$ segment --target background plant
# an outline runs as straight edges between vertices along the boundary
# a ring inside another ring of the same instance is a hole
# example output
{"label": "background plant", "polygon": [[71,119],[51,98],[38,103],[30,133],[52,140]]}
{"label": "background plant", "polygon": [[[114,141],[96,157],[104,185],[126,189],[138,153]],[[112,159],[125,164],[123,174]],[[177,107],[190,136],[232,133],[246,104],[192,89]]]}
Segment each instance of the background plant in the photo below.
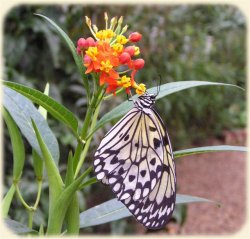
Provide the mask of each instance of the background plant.
{"label": "background plant", "polygon": [[[146,6],[132,7],[125,6],[117,9],[110,7],[108,11],[110,15],[118,15],[121,11],[126,17],[126,21],[131,23],[133,30],[138,29],[148,38],[141,42],[146,65],[139,77],[150,86],[154,86],[159,72],[165,82],[184,80],[206,80],[218,82],[226,82],[244,86],[245,72],[245,52],[243,47],[245,38],[245,32],[244,19],[237,9],[228,6],[192,7],[183,6],[169,7]],[[81,85],[81,80],[72,59],[69,55],[69,51],[52,26],[43,22],[31,13],[36,12],[41,12],[55,20],[64,30],[68,28],[68,34],[75,42],[81,36],[82,28],[82,16],[90,14],[97,23],[102,17],[105,7],[95,8],[74,6],[66,7],[45,7],[41,6],[31,7],[22,6],[12,10],[6,19],[6,35],[5,44],[6,70],[5,79],[11,80],[43,90],[46,82],[50,82],[50,95],[57,100],[62,103],[79,117],[80,125],[86,110],[85,92]],[[211,88],[196,88],[185,91],[181,94],[174,94],[157,103],[157,108],[164,109],[162,113],[165,117],[176,149],[187,145],[187,142],[198,141],[210,135],[220,135],[223,129],[235,127],[241,127],[245,125],[245,105],[244,96],[241,91],[235,90],[232,99],[230,88],[226,89],[210,87]],[[77,142],[69,130],[49,117],[49,124],[59,140],[59,144],[68,147],[60,147],[60,156],[66,155],[69,150],[74,148]],[[26,169],[30,169],[32,159],[30,155],[25,163],[25,176],[23,185],[28,185],[30,180],[33,181],[33,172]],[[27,222],[25,214],[16,201],[17,208],[13,207],[9,213],[22,222]],[[40,216],[36,216],[35,225],[47,222],[47,215],[40,212]],[[41,199],[42,211],[49,211],[45,194]],[[60,172],[65,172],[66,157],[60,157]],[[6,161],[6,175],[11,175],[11,161]],[[104,133],[99,131],[95,136],[94,140],[97,145]],[[25,187],[25,191],[29,188],[27,195],[34,194],[34,201],[36,196],[34,187]],[[6,158],[10,158],[11,150],[10,144],[6,143]],[[80,209],[84,209],[85,196],[81,191]],[[102,115],[108,111],[109,103],[101,108]],[[11,176],[6,176],[6,185],[10,185],[12,180]],[[41,51],[42,46],[49,47],[50,51]],[[122,98],[116,98],[113,104],[117,105]],[[29,146],[25,143],[26,151],[31,152]],[[160,46],[166,46],[166,51],[162,52]],[[193,108],[193,102],[199,102],[198,106]],[[91,166],[91,158],[85,162]],[[46,184],[44,193],[48,192]],[[148,14],[153,9],[154,14]],[[110,127],[109,123],[104,130]],[[143,13],[148,13],[146,18]],[[95,143],[91,148],[96,148]],[[196,132],[194,135],[189,132]]]}

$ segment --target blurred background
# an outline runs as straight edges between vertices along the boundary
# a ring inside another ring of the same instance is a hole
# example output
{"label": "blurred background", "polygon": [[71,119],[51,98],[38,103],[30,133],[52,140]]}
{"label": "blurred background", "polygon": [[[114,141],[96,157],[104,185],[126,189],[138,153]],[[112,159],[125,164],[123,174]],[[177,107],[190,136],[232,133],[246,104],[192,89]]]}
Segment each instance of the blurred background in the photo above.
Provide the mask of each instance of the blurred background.
{"label": "blurred background", "polygon": [[[4,30],[4,57],[5,63],[4,80],[14,81],[43,91],[46,83],[50,82],[50,95],[75,113],[81,122],[84,118],[86,107],[85,91],[82,86],[80,77],[70,52],[53,28],[32,13],[40,13],[54,20],[69,36],[75,44],[80,37],[89,37],[90,33],[84,21],[84,15],[89,16],[100,29],[104,25],[103,14],[106,10],[110,17],[123,15],[125,24],[129,25],[128,34],[134,31],[142,33],[143,37],[139,44],[141,51],[141,56],[146,62],[144,69],[137,74],[137,81],[145,83],[149,89],[159,83],[159,74],[162,78],[162,84],[175,81],[187,81],[192,80],[222,82],[246,87],[246,31],[245,18],[237,8],[227,5],[92,5],[21,5],[12,9],[5,17]],[[157,233],[182,234],[215,234],[236,232],[243,225],[245,216],[245,155],[241,153],[217,153],[186,157],[177,161],[178,191],[180,193],[205,197],[221,202],[223,206],[219,209],[213,205],[204,205],[198,204],[178,207],[171,223]],[[221,144],[245,145],[246,111],[245,92],[235,88],[214,86],[206,86],[186,90],[166,97],[157,102],[156,106],[168,128],[174,151],[192,147]],[[136,223],[133,217],[115,222],[82,230],[80,233],[137,234],[153,233]],[[60,144],[60,171],[64,173],[66,166],[66,156],[76,143],[69,130],[49,116],[48,121]],[[79,193],[82,211],[114,197],[109,189],[98,183]],[[36,187],[31,160],[31,149],[26,142],[27,158],[21,184],[23,195],[32,202],[36,195]],[[5,158],[4,163],[4,181],[6,190],[11,183],[12,167],[12,152],[7,129],[4,133]],[[42,223],[46,226],[48,207],[48,189],[45,182],[39,210],[35,215],[34,222],[37,227]],[[20,203],[14,199],[10,214],[11,218],[26,224],[27,214]],[[92,155],[104,135],[115,122],[110,122],[95,135],[87,163],[92,165]],[[104,103],[101,112],[101,116],[127,98],[120,96],[110,102]]]}

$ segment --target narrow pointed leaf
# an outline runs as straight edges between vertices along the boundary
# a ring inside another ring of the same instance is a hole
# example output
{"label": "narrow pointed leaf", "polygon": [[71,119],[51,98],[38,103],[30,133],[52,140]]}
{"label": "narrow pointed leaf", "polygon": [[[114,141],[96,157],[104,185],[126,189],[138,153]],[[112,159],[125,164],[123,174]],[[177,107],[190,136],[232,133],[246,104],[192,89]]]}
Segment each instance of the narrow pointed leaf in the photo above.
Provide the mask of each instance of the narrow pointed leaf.
{"label": "narrow pointed leaf", "polygon": [[73,113],[52,98],[43,93],[39,91],[23,85],[16,83],[7,81],[3,81],[3,84],[21,94],[29,99],[35,103],[41,106],[45,109],[55,118],[64,123],[70,128],[71,128],[75,135],[77,135],[78,122],[76,118]]}
{"label": "narrow pointed leaf", "polygon": [[[124,204],[119,201],[115,198],[108,201],[85,211],[80,214],[80,228],[81,228],[102,224],[107,223],[116,220],[128,217],[133,215],[129,212],[129,211],[124,205]],[[192,196],[177,194],[176,200],[176,204],[190,203],[195,202],[206,202],[219,204],[215,202],[207,199]]]}
{"label": "narrow pointed leaf", "polygon": [[3,105],[8,111],[15,122],[21,131],[32,147],[36,150],[38,154],[42,157],[42,154],[34,132],[32,125],[31,118],[35,121],[38,128],[52,156],[56,163],[58,163],[59,157],[59,148],[57,140],[53,133],[49,127],[46,121],[43,117],[38,111],[29,99],[28,99],[14,90],[4,86],[3,89]]}
{"label": "narrow pointed leaf", "polygon": [[16,185],[12,184],[8,191],[3,199],[2,203],[1,207],[2,205],[2,213],[4,218],[8,216],[9,209],[14,195],[15,193],[15,186]]}
{"label": "narrow pointed leaf", "polygon": [[182,150],[176,151],[174,153],[174,157],[177,158],[178,158],[189,155],[205,153],[213,152],[226,151],[232,151],[247,152],[247,147],[239,146],[224,145],[221,145],[217,146],[209,146],[194,148]]}
{"label": "narrow pointed leaf", "polygon": [[83,63],[81,58],[77,53],[76,48],[74,44],[65,32],[53,21],[47,17],[41,14],[34,14],[44,19],[48,22],[54,27],[65,42],[71,52],[75,62],[77,66],[81,76],[83,80],[83,83],[85,87],[88,97],[89,95],[89,90],[87,78],[85,74],[84,69]]}
{"label": "narrow pointed leaf", "polygon": [[[63,189],[63,182],[60,175],[59,171],[47,146],[44,141],[44,139],[40,133],[38,128],[33,120],[32,121],[32,125],[34,129],[42,154],[42,158],[44,159],[46,171],[47,171],[47,175],[49,184],[50,197],[50,206],[56,203],[57,200],[59,196]],[[51,208],[50,210],[50,214],[51,212]]]}
{"label": "narrow pointed leaf", "polygon": [[[37,179],[42,180],[43,174],[43,168],[44,162],[37,152],[33,149],[32,148],[32,153],[33,165],[35,173]],[[40,107],[39,105],[38,110],[45,119],[46,121],[47,119],[47,110],[41,106]],[[47,83],[45,87],[44,94],[48,96],[49,94],[49,84]]]}
{"label": "narrow pointed leaf", "polygon": [[61,231],[62,226],[64,218],[70,204],[74,199],[74,195],[78,189],[83,180],[88,174],[92,169],[92,167],[90,167],[79,177],[68,186],[64,189],[57,199],[53,206],[51,210],[51,217],[49,217],[48,227],[47,231],[48,235],[57,235],[62,232]]}
{"label": "narrow pointed leaf", "polygon": [[3,112],[4,120],[5,120],[9,133],[11,141],[13,156],[13,179],[15,180],[19,180],[22,174],[25,158],[25,152],[23,140],[20,132],[15,122],[7,110],[4,107]]}
{"label": "narrow pointed leaf", "polygon": [[[203,81],[179,81],[177,82],[173,82],[164,84],[160,86],[160,91],[157,97],[156,98],[157,100],[161,98],[176,92],[182,91],[182,90],[199,86],[230,86],[238,88],[244,90],[244,89],[235,85],[229,84],[220,83]],[[94,130],[94,132],[104,125],[106,123],[112,120],[120,117],[128,112],[134,106],[133,102],[129,101],[125,101],[103,116],[99,121],[96,126]],[[147,92],[156,94],[157,92],[157,87],[154,87],[147,90],[149,91]],[[132,98],[136,99],[136,96]]]}

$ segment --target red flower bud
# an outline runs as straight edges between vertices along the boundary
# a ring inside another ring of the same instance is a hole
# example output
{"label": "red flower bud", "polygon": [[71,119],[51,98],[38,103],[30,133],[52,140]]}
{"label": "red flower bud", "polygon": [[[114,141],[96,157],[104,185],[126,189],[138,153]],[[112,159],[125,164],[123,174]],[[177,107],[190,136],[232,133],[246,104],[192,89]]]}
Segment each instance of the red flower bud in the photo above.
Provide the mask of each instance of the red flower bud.
{"label": "red flower bud", "polygon": [[142,35],[141,34],[137,32],[132,32],[134,33],[130,34],[129,39],[129,41],[133,42],[137,42],[140,41],[141,37],[142,39]]}
{"label": "red flower bud", "polygon": [[125,48],[124,51],[125,52],[129,53],[129,54],[131,57],[134,56],[135,52],[135,50],[134,46],[129,46]]}
{"label": "red flower bud", "polygon": [[87,55],[85,55],[83,61],[85,62],[83,63],[87,65],[91,63],[91,58]]}
{"label": "red flower bud", "polygon": [[145,61],[144,60],[140,58],[141,59],[137,59],[135,61],[134,59],[133,66],[135,70],[139,70],[143,68],[145,63]]}
{"label": "red flower bud", "polygon": [[91,37],[88,37],[86,40],[86,41],[88,45],[87,47],[92,47],[96,45],[96,44],[95,40]]}
{"label": "red flower bud", "polygon": [[86,47],[87,45],[87,43],[85,39],[84,38],[80,38],[77,42],[77,46],[81,49]]}
{"label": "red flower bud", "polygon": [[129,62],[131,59],[130,54],[126,52],[124,52],[119,56],[119,60],[121,64],[125,64]]}

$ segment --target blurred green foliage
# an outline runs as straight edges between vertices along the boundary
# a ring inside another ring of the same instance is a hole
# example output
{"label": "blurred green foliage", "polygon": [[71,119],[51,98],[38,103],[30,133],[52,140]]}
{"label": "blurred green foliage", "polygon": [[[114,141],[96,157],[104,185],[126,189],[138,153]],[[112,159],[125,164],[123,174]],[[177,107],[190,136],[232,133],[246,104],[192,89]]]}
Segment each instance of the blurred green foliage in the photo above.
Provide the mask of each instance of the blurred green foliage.
{"label": "blurred green foliage", "polygon": [[[81,37],[89,37],[90,33],[84,21],[84,16],[88,15],[99,28],[104,27],[103,14],[106,10],[110,17],[123,15],[125,23],[129,25],[128,34],[135,30],[143,34],[143,39],[139,44],[142,56],[146,63],[144,68],[137,76],[137,81],[146,83],[149,88],[158,84],[161,76],[162,84],[167,82],[188,80],[211,81],[235,84],[245,88],[246,70],[246,27],[245,19],[241,12],[235,7],[226,5],[112,5],[54,5],[24,5],[13,8],[6,16],[4,26],[4,52],[5,64],[4,79],[24,84],[43,91],[46,82],[50,83],[50,95],[70,109],[82,120],[86,109],[85,91],[70,52],[61,40],[53,28],[41,19],[33,15],[33,13],[40,13],[47,16],[56,22],[70,37],[75,42]],[[156,103],[157,109],[167,125],[174,149],[186,148],[193,143],[202,145],[207,138],[222,135],[223,130],[246,127],[246,100],[243,92],[234,88],[220,87],[200,87],[175,94]],[[65,155],[72,147],[75,142],[69,131],[54,120],[49,119],[49,124],[55,133],[61,145],[61,156]],[[27,220],[23,214],[20,205],[16,204],[12,209],[18,221],[23,222]],[[110,103],[103,104],[101,113],[104,113],[121,101],[121,97],[117,97]],[[8,135],[5,131],[5,157],[8,158],[11,154],[11,148],[8,142]],[[99,132],[95,137],[96,145],[98,145],[106,130],[112,126],[108,125],[105,129]],[[24,184],[31,182],[34,177],[28,169],[23,180]],[[29,195],[31,200],[36,191],[33,186],[26,194],[24,191],[24,197]],[[37,216],[37,225],[47,220],[46,215]],[[48,211],[45,197],[43,197],[40,210]],[[111,226],[115,231],[124,230],[128,226],[122,222],[122,227]],[[5,164],[5,175],[9,173],[11,162],[7,160]],[[65,158],[61,162],[61,170],[65,170]],[[85,203],[83,196],[81,208],[83,210]],[[26,163],[26,168],[29,169],[30,159]],[[4,181],[9,186],[8,175]],[[103,190],[103,186],[99,186],[99,190]],[[97,199],[95,204],[102,202]],[[29,154],[30,148],[26,146]],[[93,150],[97,147],[93,145]]]}

